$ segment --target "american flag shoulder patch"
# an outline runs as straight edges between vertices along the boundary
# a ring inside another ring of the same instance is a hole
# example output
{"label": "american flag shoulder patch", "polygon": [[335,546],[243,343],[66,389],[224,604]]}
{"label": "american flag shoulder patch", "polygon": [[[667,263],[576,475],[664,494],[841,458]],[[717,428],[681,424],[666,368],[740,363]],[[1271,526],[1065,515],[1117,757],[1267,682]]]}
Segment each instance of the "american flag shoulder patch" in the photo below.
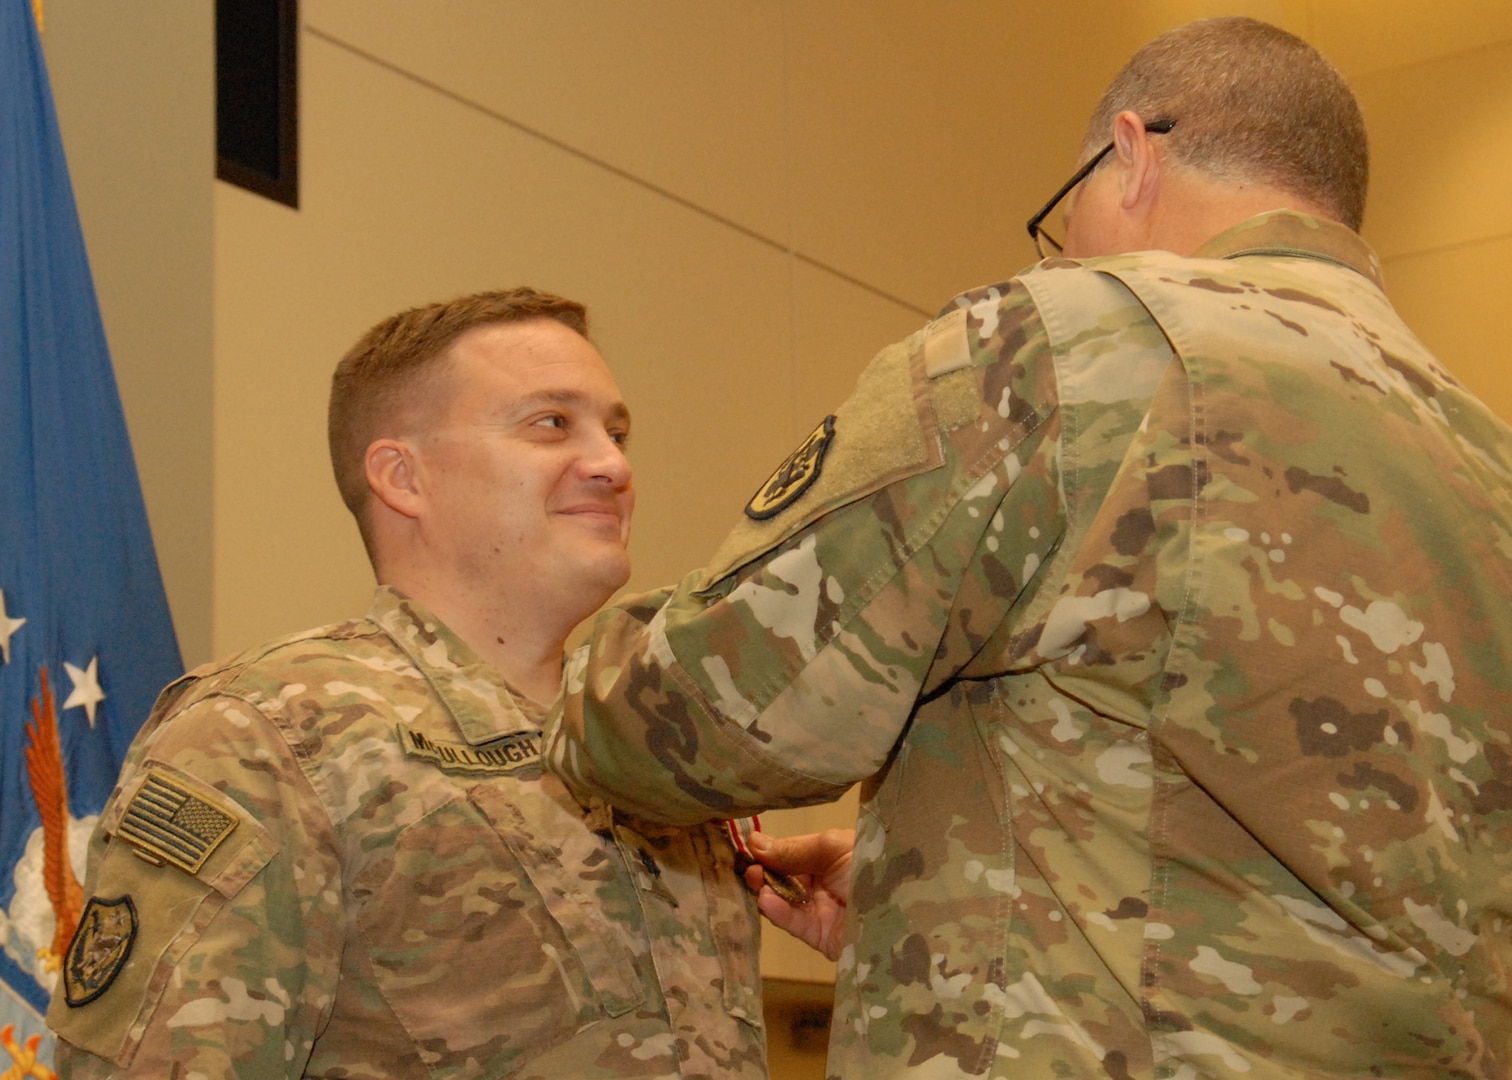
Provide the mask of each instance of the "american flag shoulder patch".
{"label": "american flag shoulder patch", "polygon": [[147,858],[168,862],[192,874],[197,874],[216,847],[233,831],[239,819],[194,794],[189,788],[161,770],[153,769],[132,798],[117,827],[116,836],[130,843]]}

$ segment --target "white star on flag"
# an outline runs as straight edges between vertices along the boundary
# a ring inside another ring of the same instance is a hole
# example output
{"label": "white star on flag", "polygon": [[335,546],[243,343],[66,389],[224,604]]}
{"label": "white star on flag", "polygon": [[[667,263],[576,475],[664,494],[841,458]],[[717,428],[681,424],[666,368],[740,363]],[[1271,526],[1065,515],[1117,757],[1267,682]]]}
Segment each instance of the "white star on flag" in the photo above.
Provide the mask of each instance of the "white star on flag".
{"label": "white star on flag", "polygon": [[10,640],[14,633],[25,624],[27,620],[23,618],[15,619],[10,618],[5,607],[4,592],[0,589],[0,656],[3,656],[3,662],[8,664],[10,660]]}
{"label": "white star on flag", "polygon": [[106,696],[100,688],[98,680],[98,656],[90,660],[87,668],[82,670],[74,665],[65,661],[64,666],[68,675],[73,683],[73,689],[63,706],[65,709],[78,706],[85,708],[90,726],[94,728],[96,707]]}

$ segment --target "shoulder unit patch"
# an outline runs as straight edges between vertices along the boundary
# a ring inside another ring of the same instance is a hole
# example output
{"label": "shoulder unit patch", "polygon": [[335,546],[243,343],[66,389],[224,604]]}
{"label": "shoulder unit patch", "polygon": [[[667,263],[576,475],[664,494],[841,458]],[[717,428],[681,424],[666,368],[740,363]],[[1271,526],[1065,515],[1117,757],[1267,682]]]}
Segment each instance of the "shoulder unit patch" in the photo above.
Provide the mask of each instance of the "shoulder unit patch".
{"label": "shoulder unit patch", "polygon": [[66,1003],[71,1007],[80,1007],[97,999],[109,988],[128,960],[136,937],[138,925],[135,907],[128,895],[111,901],[92,896],[83,910],[78,927],[65,956],[63,967],[63,979]]}
{"label": "shoulder unit patch", "polygon": [[151,860],[166,861],[191,874],[197,874],[207,858],[235,827],[238,819],[200,798],[166,773],[153,768],[132,798],[117,828],[117,836],[131,844]]}
{"label": "shoulder unit patch", "polygon": [[778,468],[745,507],[746,515],[755,520],[766,520],[776,515],[796,501],[819,478],[824,457],[835,436],[835,414],[826,418]]}

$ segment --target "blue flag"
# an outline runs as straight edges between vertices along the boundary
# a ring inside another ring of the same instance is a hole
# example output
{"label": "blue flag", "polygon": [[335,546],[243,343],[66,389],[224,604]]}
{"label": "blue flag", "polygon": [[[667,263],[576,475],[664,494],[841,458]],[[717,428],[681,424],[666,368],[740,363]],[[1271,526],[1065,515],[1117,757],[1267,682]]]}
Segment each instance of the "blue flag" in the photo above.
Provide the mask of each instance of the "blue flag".
{"label": "blue flag", "polygon": [[13,1068],[33,1056],[50,1062],[52,1043],[41,1021],[80,907],[85,840],[116,780],[125,751],[160,689],[182,671],[104,336],[30,0],[0,0],[0,741],[0,1070]]}

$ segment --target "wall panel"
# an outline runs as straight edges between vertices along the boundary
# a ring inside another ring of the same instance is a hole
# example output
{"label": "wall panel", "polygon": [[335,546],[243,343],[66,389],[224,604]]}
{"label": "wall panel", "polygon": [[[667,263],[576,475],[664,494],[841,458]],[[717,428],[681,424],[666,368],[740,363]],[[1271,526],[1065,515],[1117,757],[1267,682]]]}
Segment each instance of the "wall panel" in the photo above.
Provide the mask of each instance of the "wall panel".
{"label": "wall panel", "polygon": [[592,0],[553,0],[551,4],[465,0],[417,4],[407,0],[304,0],[306,26],[478,104],[599,161],[783,245],[788,233],[784,72],[782,51],[782,7],[774,4],[701,3],[696,0],[651,0],[630,5]]}

